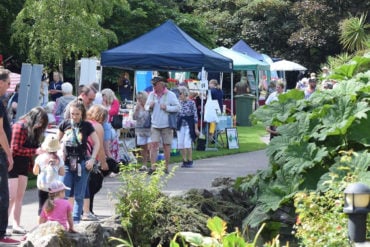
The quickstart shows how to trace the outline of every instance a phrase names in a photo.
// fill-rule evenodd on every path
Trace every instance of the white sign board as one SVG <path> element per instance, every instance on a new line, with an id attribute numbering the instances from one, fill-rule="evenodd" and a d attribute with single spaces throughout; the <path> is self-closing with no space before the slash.
<path id="1" fill-rule="evenodd" d="M 82 58 L 81 61 L 79 85 L 88 85 L 94 82 L 100 83 L 101 72 L 99 71 L 98 73 L 97 69 L 98 63 L 99 62 L 97 59 L 93 58 Z"/>

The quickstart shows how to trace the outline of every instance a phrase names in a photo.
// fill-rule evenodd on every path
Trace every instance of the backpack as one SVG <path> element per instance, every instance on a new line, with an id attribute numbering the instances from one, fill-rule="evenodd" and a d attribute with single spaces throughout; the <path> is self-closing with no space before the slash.
<path id="1" fill-rule="evenodd" d="M 60 167 L 52 163 L 52 161 L 49 161 L 47 165 L 42 169 L 40 169 L 40 172 L 37 179 L 37 188 L 40 190 L 44 191 L 48 191 L 50 183 L 54 181 L 58 180 L 59 174 L 58 175 L 59 168 Z"/>

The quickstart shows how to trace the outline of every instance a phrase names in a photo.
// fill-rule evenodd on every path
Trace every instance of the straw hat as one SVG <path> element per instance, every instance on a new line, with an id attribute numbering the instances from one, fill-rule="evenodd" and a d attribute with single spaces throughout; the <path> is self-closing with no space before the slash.
<path id="1" fill-rule="evenodd" d="M 65 189 L 70 190 L 70 188 L 65 186 L 63 182 L 57 180 L 55 181 L 54 181 L 49 184 L 48 191 L 50 193 L 54 193 L 65 190 Z"/>
<path id="2" fill-rule="evenodd" d="M 60 145 L 59 140 L 58 140 L 56 135 L 47 135 L 41 146 L 42 149 L 48 152 L 56 152 L 60 149 Z"/>

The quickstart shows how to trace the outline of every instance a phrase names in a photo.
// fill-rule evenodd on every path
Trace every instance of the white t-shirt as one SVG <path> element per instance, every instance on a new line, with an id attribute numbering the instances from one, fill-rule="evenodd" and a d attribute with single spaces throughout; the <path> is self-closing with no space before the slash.
<path id="1" fill-rule="evenodd" d="M 103 99 L 102 95 L 100 91 L 99 90 L 96 94 L 95 99 L 93 102 L 94 105 L 99 104 L 97 105 L 102 105 L 103 101 Z"/>
<path id="2" fill-rule="evenodd" d="M 59 160 L 59 164 L 57 165 L 49 165 L 49 155 L 48 153 L 44 153 L 39 155 L 38 155 L 35 160 L 35 164 L 36 164 L 40 167 L 39 173 L 37 177 L 37 185 L 38 189 L 44 191 L 48 192 L 48 189 L 49 185 L 52 181 L 56 181 L 59 180 L 59 169 L 64 166 L 64 164 L 63 159 L 62 159 L 58 156 Z"/>

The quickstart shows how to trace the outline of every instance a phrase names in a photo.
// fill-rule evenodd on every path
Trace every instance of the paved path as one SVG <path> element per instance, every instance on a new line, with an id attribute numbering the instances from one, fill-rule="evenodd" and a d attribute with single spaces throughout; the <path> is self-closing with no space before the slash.
<path id="1" fill-rule="evenodd" d="M 202 188 L 209 189 L 214 178 L 221 177 L 230 177 L 234 178 L 254 173 L 258 170 L 267 168 L 268 159 L 265 154 L 265 150 L 260 151 L 212 158 L 194 161 L 194 168 L 180 168 L 178 164 L 173 164 L 170 168 L 177 166 L 174 176 L 169 181 L 167 185 L 164 189 L 164 192 L 170 195 L 178 195 L 192 188 Z M 120 185 L 120 181 L 116 178 L 111 178 L 107 177 L 104 181 L 103 187 L 99 193 L 95 196 L 94 207 L 94 212 L 100 217 L 107 217 L 114 214 L 115 193 Z M 26 191 L 22 211 L 21 224 L 26 230 L 30 230 L 36 226 L 38 217 L 37 215 L 38 203 L 37 189 Z M 12 221 L 10 219 L 9 224 L 9 228 L 11 228 Z"/>

